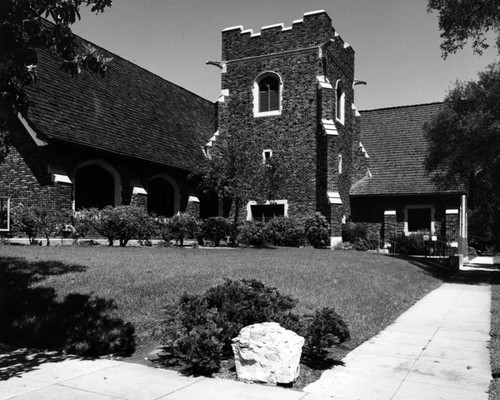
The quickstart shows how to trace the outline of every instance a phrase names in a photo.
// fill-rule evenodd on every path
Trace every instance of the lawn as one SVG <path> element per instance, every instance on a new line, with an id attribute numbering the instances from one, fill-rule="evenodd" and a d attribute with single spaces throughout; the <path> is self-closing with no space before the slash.
<path id="1" fill-rule="evenodd" d="M 441 284 L 442 280 L 422 264 L 398 258 L 360 252 L 319 250 L 310 248 L 296 249 L 283 248 L 264 249 L 144 248 L 139 247 L 113 248 L 100 246 L 92 247 L 55 246 L 51 247 L 0 246 L 0 280 L 15 267 L 31 274 L 30 287 L 39 290 L 53 288 L 59 300 L 72 293 L 88 295 L 92 294 L 116 302 L 120 317 L 134 325 L 137 337 L 136 359 L 143 358 L 155 345 L 150 336 L 162 319 L 162 308 L 184 292 L 199 293 L 222 282 L 224 278 L 253 278 L 278 288 L 281 293 L 293 296 L 299 300 L 296 312 L 310 312 L 322 306 L 334 307 L 350 326 L 352 338 L 346 347 L 352 349 L 384 328 L 419 299 Z"/>

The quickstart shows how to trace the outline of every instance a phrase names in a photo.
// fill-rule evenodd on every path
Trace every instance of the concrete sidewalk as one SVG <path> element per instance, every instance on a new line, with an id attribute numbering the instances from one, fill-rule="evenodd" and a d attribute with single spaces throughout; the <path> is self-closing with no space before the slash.
<path id="1" fill-rule="evenodd" d="M 319 380 L 303 389 L 307 392 L 345 400 L 444 400 L 488 400 L 487 390 L 491 379 L 490 358 L 488 346 L 490 327 L 490 303 L 491 289 L 490 285 L 473 285 L 446 283 L 439 288 L 430 293 L 397 319 L 392 325 L 348 354 L 344 360 L 346 366 L 341 366 L 325 371 Z"/>
<path id="2" fill-rule="evenodd" d="M 0 400 L 110 400 L 114 399 L 141 400 L 189 400 L 193 399 L 214 400 L 329 400 L 333 399 L 356 400 L 415 400 L 419 399 L 488 400 L 486 392 L 491 378 L 488 346 L 490 325 L 490 285 L 443 284 L 398 318 L 394 324 L 347 355 L 344 366 L 325 371 L 318 381 L 306 387 L 303 392 L 282 388 L 217 379 L 183 376 L 171 371 L 111 360 L 85 360 L 46 353 L 42 355 L 10 352 L 0 355 Z"/>

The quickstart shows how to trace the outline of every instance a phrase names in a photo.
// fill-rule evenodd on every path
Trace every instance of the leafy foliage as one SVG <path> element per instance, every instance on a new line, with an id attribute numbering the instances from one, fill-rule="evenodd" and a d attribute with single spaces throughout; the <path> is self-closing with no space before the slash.
<path id="1" fill-rule="evenodd" d="M 264 224 L 259 221 L 246 221 L 241 225 L 239 227 L 239 234 L 238 238 L 240 243 L 247 245 L 256 246 L 264 246 L 266 242 L 264 231 Z"/>
<path id="2" fill-rule="evenodd" d="M 209 219 L 203 220 L 200 227 L 201 233 L 203 238 L 213 242 L 214 246 L 219 246 L 221 240 L 225 239 L 226 237 L 230 235 L 232 226 L 230 220 L 226 218 L 222 217 L 210 217 Z"/>
<path id="3" fill-rule="evenodd" d="M 12 208 L 12 221 L 13 229 L 27 235 L 31 245 L 37 245 L 36 238 L 40 234 L 45 237 L 48 245 L 50 245 L 50 237 L 58 231 L 63 221 L 63 217 L 62 213 L 39 206 L 25 206 L 21 204 Z"/>
<path id="4" fill-rule="evenodd" d="M 316 315 L 302 318 L 292 312 L 298 300 L 282 294 L 275 288 L 269 287 L 256 280 L 243 279 L 235 281 L 227 280 L 222 284 L 211 288 L 201 295 L 182 295 L 178 302 L 167 307 L 167 318 L 158 334 L 164 346 L 165 353 L 162 357 L 162 362 L 171 365 L 180 365 L 185 372 L 210 375 L 218 370 L 222 359 L 232 357 L 231 340 L 238 335 L 243 327 L 257 323 L 272 321 L 278 322 L 283 326 L 305 336 L 307 352 L 310 360 L 325 362 L 331 354 L 333 348 L 350 338 L 348 328 L 335 311 L 331 309 L 320 310 Z"/>
<path id="5" fill-rule="evenodd" d="M 315 213 L 315 215 L 306 219 L 305 222 L 305 229 L 306 237 L 309 242 L 313 247 L 318 248 L 325 248 L 329 243 L 329 224 L 325 217 L 320 213 Z"/>
<path id="6" fill-rule="evenodd" d="M 457 82 L 446 97 L 443 110 L 425 126 L 426 136 L 429 143 L 429 151 L 426 161 L 427 170 L 434 174 L 434 180 L 446 189 L 461 185 L 469 188 L 469 206 L 473 211 L 471 215 L 471 236 L 484 237 L 489 243 L 492 237 L 498 246 L 500 238 L 500 105 L 497 98 L 500 91 L 500 63 L 494 63 L 481 73 L 478 80 L 465 83 Z"/>
<path id="7" fill-rule="evenodd" d="M 197 236 L 199 229 L 196 218 L 186 213 L 180 213 L 172 217 L 160 220 L 160 229 L 163 239 L 167 242 L 171 240 L 175 240 L 182 246 L 183 246 L 185 238 L 194 238 Z"/>
<path id="8" fill-rule="evenodd" d="M 472 47 L 475 53 L 481 54 L 483 50 L 489 47 L 487 41 L 486 35 L 491 29 L 497 34 L 496 44 L 500 51 L 500 8 L 497 0 L 466 0 L 462 1 L 452 0 L 428 0 L 428 12 L 438 11 L 439 22 L 439 26 L 443 40 L 440 46 L 444 57 L 463 48 L 470 38 L 472 41 Z"/>
<path id="9" fill-rule="evenodd" d="M 38 49 L 48 49 L 61 58 L 61 68 L 76 75 L 83 69 L 99 74 L 104 75 L 107 69 L 107 65 L 111 59 L 103 56 L 94 49 L 88 48 L 80 54 L 77 53 L 77 47 L 70 26 L 80 18 L 79 10 L 84 5 L 91 7 L 92 12 L 99 13 L 111 6 L 112 0 L 71 0 L 67 1 L 53 0 L 25 0 L 21 1 L 11 0 L 1 0 L 0 6 L 0 163 L 8 152 L 10 143 L 8 128 L 9 120 L 19 112 L 25 113 L 30 105 L 25 91 L 25 87 L 33 84 L 37 81 Z M 48 22 L 43 18 L 50 18 L 54 24 Z"/>
<path id="10" fill-rule="evenodd" d="M 275 218 L 274 218 L 264 226 L 263 234 L 267 241 L 278 246 L 295 247 L 299 247 L 304 244 L 305 238 L 305 229 L 303 220 L 298 218 L 280 216 Z"/>

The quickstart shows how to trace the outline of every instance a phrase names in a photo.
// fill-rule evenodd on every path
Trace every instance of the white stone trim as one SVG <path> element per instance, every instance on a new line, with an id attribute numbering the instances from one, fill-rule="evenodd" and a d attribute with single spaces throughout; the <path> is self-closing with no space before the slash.
<path id="1" fill-rule="evenodd" d="M 245 29 L 243 27 L 243 25 L 240 25 L 236 26 L 228 27 L 222 30 L 222 32 L 230 31 L 235 30 L 241 29 L 241 30 Z"/>
<path id="2" fill-rule="evenodd" d="M 293 28 L 291 25 L 290 27 L 286 27 L 281 30 L 283 31 L 288 31 L 293 29 Z"/>
<path id="3" fill-rule="evenodd" d="M 406 205 L 404 211 L 404 234 L 407 236 L 411 234 L 417 232 L 409 232 L 408 225 L 408 210 L 411 209 L 431 209 L 430 234 L 433 235 L 435 234 L 435 210 L 433 205 L 431 204 L 418 204 L 414 205 Z"/>
<path id="4" fill-rule="evenodd" d="M 281 27 L 282 30 L 284 28 L 284 24 L 282 23 L 278 23 L 276 24 L 269 25 L 262 27 L 261 28 L 261 33 L 264 30 L 270 29 L 278 27 Z"/>
<path id="5" fill-rule="evenodd" d="M 333 89 L 333 87 L 326 76 L 322 75 L 318 76 L 317 75 L 317 79 L 319 88 L 324 89 Z"/>
<path id="6" fill-rule="evenodd" d="M 295 24 L 303 23 L 303 19 L 296 19 L 298 20 L 294 20 L 292 23 L 292 25 Z"/>
<path id="7" fill-rule="evenodd" d="M 330 191 L 326 193 L 329 201 L 329 204 L 342 204 L 342 201 L 340 195 L 338 191 Z"/>
<path id="8" fill-rule="evenodd" d="M 384 213 L 385 216 L 396 216 L 396 210 L 385 210 Z"/>
<path id="9" fill-rule="evenodd" d="M 445 211 L 446 215 L 448 215 L 459 214 L 459 210 L 457 209 L 446 209 L 446 213 Z"/>
<path id="10" fill-rule="evenodd" d="M 242 31 L 241 34 L 245 34 L 250 33 L 252 36 L 253 34 L 253 29 L 246 29 Z"/>
<path id="11" fill-rule="evenodd" d="M 52 173 L 51 175 L 51 179 L 53 183 L 72 184 L 72 182 L 70 178 L 67 175 L 63 174 Z"/>
<path id="12" fill-rule="evenodd" d="M 325 13 L 327 12 L 323 9 L 319 9 L 317 10 L 316 10 L 304 13 L 303 16 L 309 16 L 317 14 Z"/>
<path id="13" fill-rule="evenodd" d="M 189 196 L 188 198 L 188 202 L 200 203 L 200 201 L 198 197 L 194 196 Z"/>
<path id="14" fill-rule="evenodd" d="M 147 192 L 143 187 L 139 186 L 134 186 L 133 189 L 132 194 L 135 195 L 147 195 Z"/>
<path id="15" fill-rule="evenodd" d="M 336 247 L 341 243 L 343 242 L 341 236 L 331 236 L 330 239 L 330 246 L 332 250 Z"/>
<path id="16" fill-rule="evenodd" d="M 28 133 L 32 139 L 38 147 L 43 147 L 49 145 L 46 141 L 39 139 L 36 132 L 32 129 L 28 122 L 21 114 L 22 113 L 18 113 L 17 116 L 21 123 Z"/>
<path id="17" fill-rule="evenodd" d="M 287 199 L 282 199 L 280 200 L 267 201 L 262 205 L 280 204 L 284 205 L 284 216 L 287 217 L 288 215 L 288 207 L 289 207 Z M 255 201 L 249 201 L 247 204 L 246 208 L 247 214 L 246 220 L 249 221 L 253 220 L 253 214 L 252 216 L 251 206 L 253 205 L 257 205 L 259 204 Z"/>
<path id="18" fill-rule="evenodd" d="M 352 103 L 352 110 L 354 111 L 355 117 L 361 117 L 361 115 L 358 110 L 354 103 Z"/>
<path id="19" fill-rule="evenodd" d="M 321 120 L 322 125 L 325 135 L 329 135 L 338 136 L 338 132 L 336 128 L 335 124 L 333 120 L 326 119 L 322 119 L 322 122 Z"/>
<path id="20" fill-rule="evenodd" d="M 369 158 L 369 156 L 366 150 L 361 142 L 359 142 L 359 147 L 364 155 L 365 158 Z"/>
<path id="21" fill-rule="evenodd" d="M 267 160 L 266 157 L 266 153 L 269 153 L 269 159 L 273 156 L 273 152 L 272 149 L 264 149 L 262 152 L 262 156 L 264 166 L 265 165 Z"/>

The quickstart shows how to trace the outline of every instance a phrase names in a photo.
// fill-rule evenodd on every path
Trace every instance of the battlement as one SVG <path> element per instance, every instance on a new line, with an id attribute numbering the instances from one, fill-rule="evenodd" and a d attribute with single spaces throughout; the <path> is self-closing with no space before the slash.
<path id="1" fill-rule="evenodd" d="M 338 48 L 344 51 L 354 53 L 354 51 L 346 41 L 345 43 L 332 26 L 332 21 L 324 9 L 305 13 L 302 19 L 293 21 L 292 26 L 286 28 L 283 23 L 275 24 L 262 27 L 260 32 L 256 33 L 251 29 L 244 29 L 242 25 L 227 28 L 222 31 L 222 60 L 227 61 L 289 51 L 311 48 L 321 46 L 330 41 L 334 42 Z"/>

